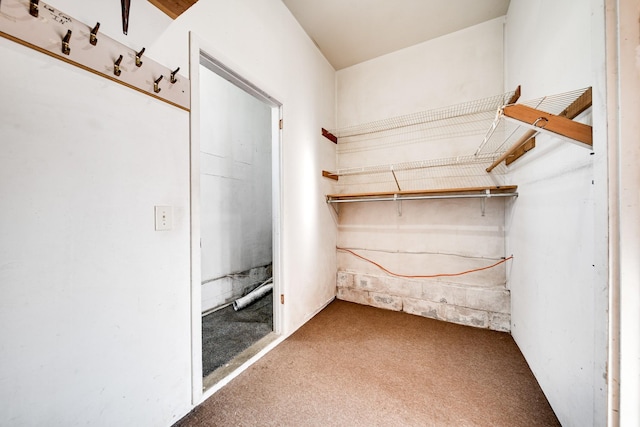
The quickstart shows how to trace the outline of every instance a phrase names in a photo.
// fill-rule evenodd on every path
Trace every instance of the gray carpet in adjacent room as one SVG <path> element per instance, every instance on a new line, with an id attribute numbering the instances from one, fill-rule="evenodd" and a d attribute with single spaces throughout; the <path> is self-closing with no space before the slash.
<path id="1" fill-rule="evenodd" d="M 339 301 L 335 301 L 306 324 L 176 424 L 181 427 L 210 426 L 531 426 L 558 426 L 558 421 L 516 344 L 510 334 L 447 323 L 417 316 Z"/>
<path id="2" fill-rule="evenodd" d="M 272 292 L 246 308 L 237 312 L 230 306 L 207 315 L 202 318 L 203 371 L 203 378 L 228 362 L 240 353 L 268 334 L 273 330 L 273 314 Z"/>

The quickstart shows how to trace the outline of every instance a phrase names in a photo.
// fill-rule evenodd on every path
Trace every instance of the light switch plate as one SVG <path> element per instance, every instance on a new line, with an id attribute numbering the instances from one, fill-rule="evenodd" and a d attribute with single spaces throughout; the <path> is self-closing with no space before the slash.
<path id="1" fill-rule="evenodd" d="M 172 230 L 173 224 L 173 217 L 172 206 L 155 206 L 155 231 L 165 231 Z"/>

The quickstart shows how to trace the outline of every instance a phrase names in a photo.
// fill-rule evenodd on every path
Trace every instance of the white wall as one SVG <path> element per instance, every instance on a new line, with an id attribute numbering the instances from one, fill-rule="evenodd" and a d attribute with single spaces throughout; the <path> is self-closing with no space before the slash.
<path id="1" fill-rule="evenodd" d="M 499 18 L 344 69 L 337 72 L 338 102 L 338 125 L 342 127 L 473 101 L 503 93 L 503 18 Z M 339 246 L 349 248 L 397 273 L 408 275 L 425 275 L 460 272 L 489 265 L 504 256 L 504 200 L 492 200 L 487 203 L 485 217 L 479 200 L 430 200 L 403 202 L 401 216 L 395 203 L 388 202 L 339 204 Z M 452 278 L 422 279 L 391 279 L 387 274 L 347 252 L 338 251 L 339 298 L 471 325 L 502 330 L 509 330 L 509 303 L 504 264 L 492 270 Z M 344 168 L 446 158 L 473 154 L 483 138 L 493 116 L 490 112 L 489 122 L 475 134 L 455 138 L 447 137 L 409 143 L 402 142 L 404 135 L 379 142 L 378 135 L 361 138 L 365 143 L 355 151 L 348 142 L 338 146 L 337 166 Z M 356 178 L 341 177 L 336 187 L 338 192 L 378 191 L 395 191 L 395 181 L 383 182 L 378 175 L 364 175 Z M 402 189 L 452 188 L 487 184 L 458 183 L 459 178 L 420 179 L 402 182 Z"/>
<path id="2" fill-rule="evenodd" d="M 503 18 L 501 17 L 410 47 L 337 71 L 338 114 L 338 128 L 457 104 L 503 93 Z"/>
<path id="3" fill-rule="evenodd" d="M 224 79 L 200 64 L 200 109 L 201 113 L 200 152 L 201 249 L 203 286 L 210 288 L 208 294 L 215 292 L 217 298 L 205 305 L 203 288 L 203 310 L 226 302 L 242 293 L 243 284 L 248 285 L 247 281 L 237 281 L 235 294 L 232 280 L 214 280 L 235 273 L 247 272 L 253 268 L 270 265 L 272 261 L 272 154 L 271 107 Z"/>
<path id="4" fill-rule="evenodd" d="M 0 120 L 3 147 L 0 156 L 0 191 L 3 207 L 0 220 L 0 320 L 4 326 L 0 333 L 0 399 L 4 402 L 0 420 L 2 425 L 163 425 L 182 415 L 190 398 L 190 337 L 188 191 L 188 113 L 0 38 L 0 55 L 15 66 L 4 71 Z M 174 229 L 162 232 L 154 232 L 154 205 L 173 205 Z"/>
<path id="5" fill-rule="evenodd" d="M 0 399 L 4 402 L 0 425 L 170 425 L 191 409 L 191 321 L 189 239 L 189 114 L 0 38 L 0 54 L 12 67 L 5 69 L 1 82 L 0 125 L 3 147 L 0 157 L 0 192 L 4 208 L 0 214 L 0 319 L 4 326 L 1 333 Z M 320 170 L 335 168 L 335 147 L 319 136 L 320 128 L 334 125 L 334 72 L 280 1 L 209 1 L 201 1 L 173 23 L 168 21 L 147 2 L 133 2 L 129 36 L 123 39 L 132 47 L 147 46 L 146 54 L 159 62 L 188 71 L 188 30 L 196 31 L 226 63 L 283 103 L 285 126 L 282 137 L 283 187 L 283 278 L 285 296 L 285 334 L 294 330 L 335 294 L 335 226 L 322 197 L 328 186 L 320 177 Z M 51 5 L 88 23 L 100 20 L 103 33 L 114 36 L 120 32 L 119 3 L 59 1 Z M 154 232 L 153 205 L 174 206 L 174 230 L 167 232 Z"/>
<path id="6" fill-rule="evenodd" d="M 604 425 L 606 420 L 606 373 L 607 277 L 606 222 L 606 148 L 601 117 L 603 90 L 596 75 L 604 53 L 592 47 L 592 23 L 602 14 L 588 2 L 574 0 L 529 2 L 525 0 L 512 0 L 507 17 L 506 36 L 506 87 L 522 84 L 523 99 L 531 99 L 594 85 L 594 115 L 590 113 L 580 119 L 594 124 L 594 153 L 560 139 L 541 136 L 536 139 L 537 148 L 510 166 L 510 180 L 519 186 L 519 196 L 508 219 L 507 244 L 514 257 L 509 280 L 512 299 L 512 333 L 561 423 L 568 426 Z"/>
<path id="7" fill-rule="evenodd" d="M 187 63 L 189 58 L 188 45 L 188 31 L 192 32 L 205 42 L 208 53 L 282 103 L 284 124 L 282 133 L 281 178 L 283 183 L 281 196 L 282 236 L 281 263 L 283 267 L 281 278 L 285 296 L 284 333 L 290 333 L 306 321 L 325 303 L 335 296 L 335 225 L 328 208 L 324 202 L 324 194 L 329 192 L 330 185 L 321 178 L 320 170 L 335 168 L 335 146 L 319 135 L 322 127 L 330 127 L 334 124 L 335 94 L 335 72 L 282 3 L 275 0 L 265 1 L 247 0 L 243 1 L 200 1 L 177 19 L 153 46 L 162 46 L 156 59 L 169 63 Z"/>
<path id="8" fill-rule="evenodd" d="M 623 426 L 640 425 L 640 324 L 640 236 L 640 192 L 637 187 L 640 180 L 640 148 L 638 144 L 640 105 L 640 29 L 637 24 L 640 13 L 640 0 L 621 2 L 607 1 L 607 95 L 609 103 L 608 113 L 610 213 L 611 288 L 611 359 L 609 367 L 611 394 L 611 425 L 617 421 Z"/>

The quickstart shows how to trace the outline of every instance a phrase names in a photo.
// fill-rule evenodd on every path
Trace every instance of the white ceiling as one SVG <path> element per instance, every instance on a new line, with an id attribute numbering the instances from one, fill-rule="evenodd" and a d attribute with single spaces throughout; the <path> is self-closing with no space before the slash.
<path id="1" fill-rule="evenodd" d="M 410 46 L 501 16 L 506 15 L 510 0 L 282 0 L 332 65 L 337 70 Z"/>

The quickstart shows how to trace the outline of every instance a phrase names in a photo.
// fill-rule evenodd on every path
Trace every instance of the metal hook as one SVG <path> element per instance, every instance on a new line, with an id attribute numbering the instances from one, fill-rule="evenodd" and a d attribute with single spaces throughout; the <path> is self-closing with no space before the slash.
<path id="1" fill-rule="evenodd" d="M 39 15 L 39 0 L 30 0 L 30 15 L 37 18 Z"/>
<path id="2" fill-rule="evenodd" d="M 158 79 L 154 81 L 154 91 L 155 93 L 159 93 L 161 90 L 161 88 L 159 88 L 159 84 L 162 79 L 163 79 L 163 75 L 161 75 Z"/>
<path id="3" fill-rule="evenodd" d="M 173 85 L 174 84 L 177 82 L 177 78 L 176 80 L 175 76 L 180 69 L 180 67 L 177 68 L 177 69 L 171 72 L 170 81 Z"/>
<path id="4" fill-rule="evenodd" d="M 70 55 L 70 46 L 69 44 L 72 33 L 72 31 L 68 30 L 62 41 L 62 53 L 66 55 Z"/>
<path id="5" fill-rule="evenodd" d="M 114 62 L 114 73 L 116 76 L 120 76 L 121 75 L 120 64 L 123 58 L 123 57 L 121 54 L 118 59 Z"/>
<path id="6" fill-rule="evenodd" d="M 121 0 L 121 14 L 122 18 L 123 34 L 127 36 L 128 30 L 129 21 L 130 7 L 130 0 Z"/>
<path id="7" fill-rule="evenodd" d="M 97 44 L 97 35 L 100 25 L 99 21 L 91 31 L 90 34 L 90 44 L 94 46 Z"/>
<path id="8" fill-rule="evenodd" d="M 142 63 L 141 58 L 145 51 L 145 50 L 144 46 L 141 51 L 137 53 L 136 52 L 135 64 L 137 67 L 141 67 Z"/>

